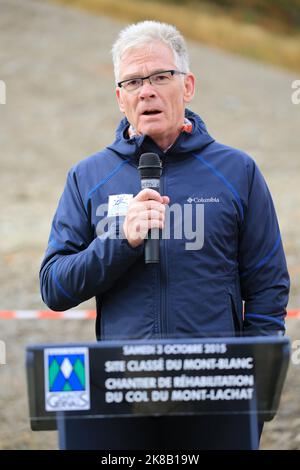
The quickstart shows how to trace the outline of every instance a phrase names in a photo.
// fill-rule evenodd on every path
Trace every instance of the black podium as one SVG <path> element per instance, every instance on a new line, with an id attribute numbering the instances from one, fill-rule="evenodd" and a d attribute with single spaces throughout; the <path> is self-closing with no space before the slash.
<path id="1" fill-rule="evenodd" d="M 26 363 L 31 429 L 37 431 L 58 429 L 60 449 L 119 450 L 169 450 L 232 449 L 258 449 L 259 436 L 264 421 L 272 420 L 276 413 L 289 362 L 290 346 L 288 338 L 272 336 L 266 337 L 178 339 L 131 341 L 105 341 L 91 344 L 39 345 L 27 346 Z"/>

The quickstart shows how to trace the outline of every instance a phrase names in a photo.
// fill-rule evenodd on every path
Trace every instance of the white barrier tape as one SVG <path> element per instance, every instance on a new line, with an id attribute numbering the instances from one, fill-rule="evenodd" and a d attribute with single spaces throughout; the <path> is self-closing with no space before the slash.
<path id="1" fill-rule="evenodd" d="M 18 319 L 22 320 L 27 319 L 73 319 L 81 319 L 79 320 L 96 319 L 96 310 L 71 310 L 59 312 L 48 310 L 43 311 L 39 310 L 0 310 L 0 319 Z M 300 318 L 300 310 L 289 310 L 287 313 L 287 318 Z"/>

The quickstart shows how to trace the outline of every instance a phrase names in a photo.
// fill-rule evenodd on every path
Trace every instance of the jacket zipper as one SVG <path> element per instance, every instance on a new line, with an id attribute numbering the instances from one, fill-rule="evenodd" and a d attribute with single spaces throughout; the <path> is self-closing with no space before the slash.
<path id="1" fill-rule="evenodd" d="M 167 242 L 166 238 L 161 240 L 160 261 L 160 317 L 161 337 L 163 338 L 168 336 L 167 317 L 167 306 L 166 308 L 167 300 L 167 286 L 166 271 L 167 267 L 166 256 Z M 167 166 L 163 165 L 163 173 L 160 180 L 160 191 L 161 195 L 165 195 L 165 178 L 166 180 L 165 173 L 166 167 Z"/>

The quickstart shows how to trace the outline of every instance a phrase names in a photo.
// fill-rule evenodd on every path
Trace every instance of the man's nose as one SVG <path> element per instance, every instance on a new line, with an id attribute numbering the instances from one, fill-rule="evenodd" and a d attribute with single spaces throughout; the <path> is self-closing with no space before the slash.
<path id="1" fill-rule="evenodd" d="M 155 89 L 151 83 L 149 79 L 144 79 L 143 82 L 142 86 L 139 89 L 139 94 L 140 98 L 144 98 L 154 96 L 156 95 Z"/>

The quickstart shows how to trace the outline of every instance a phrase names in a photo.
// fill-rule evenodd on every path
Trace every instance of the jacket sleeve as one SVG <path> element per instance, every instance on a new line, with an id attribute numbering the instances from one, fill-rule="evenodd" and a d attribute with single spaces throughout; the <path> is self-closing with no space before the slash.
<path id="1" fill-rule="evenodd" d="M 248 201 L 240 234 L 239 247 L 239 267 L 242 298 L 245 302 L 244 315 L 244 335 L 262 335 L 283 334 L 285 330 L 285 319 L 289 290 L 289 277 L 278 223 L 272 199 L 264 178 L 254 162 L 250 161 L 248 165 L 249 190 Z"/>
<path id="2" fill-rule="evenodd" d="M 110 287 L 142 253 L 143 247 L 132 248 L 124 237 L 111 237 L 109 231 L 96 238 L 78 188 L 75 171 L 71 170 L 68 176 L 66 185 L 53 220 L 48 246 L 40 271 L 40 284 L 42 297 L 45 303 L 53 310 L 60 311 L 68 309 L 96 295 L 100 295 Z"/>

